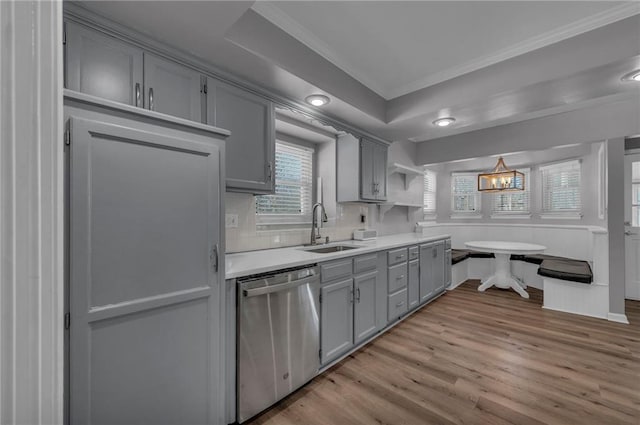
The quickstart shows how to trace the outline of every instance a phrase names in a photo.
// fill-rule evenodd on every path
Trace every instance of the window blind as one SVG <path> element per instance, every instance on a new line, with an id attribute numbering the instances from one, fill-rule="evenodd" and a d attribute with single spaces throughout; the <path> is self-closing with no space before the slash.
<path id="1" fill-rule="evenodd" d="M 498 192 L 493 194 L 493 214 L 503 214 L 507 215 L 512 214 L 526 214 L 530 212 L 530 189 L 531 185 L 530 174 L 530 168 L 517 170 L 524 174 L 524 191 L 512 192 Z M 518 185 L 521 178 L 518 174 L 516 178 Z"/>
<path id="2" fill-rule="evenodd" d="M 423 212 L 424 216 L 431 216 L 435 215 L 436 211 L 436 186 L 437 182 L 436 177 L 436 173 L 433 171 L 424 169 L 424 185 L 423 208 Z"/>
<path id="3" fill-rule="evenodd" d="M 277 141 L 275 156 L 275 195 L 256 196 L 256 212 L 259 224 L 288 224 L 310 222 L 311 216 L 313 181 L 313 149 Z"/>
<path id="4" fill-rule="evenodd" d="M 480 211 L 480 194 L 477 190 L 477 175 L 469 173 L 452 173 L 452 211 L 455 213 L 474 213 Z"/>
<path id="5" fill-rule="evenodd" d="M 560 214 L 580 214 L 581 210 L 581 167 L 579 159 L 540 167 L 542 185 L 543 213 Z"/>

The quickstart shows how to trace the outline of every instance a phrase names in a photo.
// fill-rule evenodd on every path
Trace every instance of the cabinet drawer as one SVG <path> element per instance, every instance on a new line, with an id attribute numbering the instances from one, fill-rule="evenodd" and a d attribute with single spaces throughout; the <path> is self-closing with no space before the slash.
<path id="1" fill-rule="evenodd" d="M 373 254 L 369 255 L 361 256 L 354 259 L 354 274 L 358 274 L 367 271 L 371 270 L 375 270 L 377 266 L 377 254 Z"/>
<path id="2" fill-rule="evenodd" d="M 407 261 L 407 248 L 399 248 L 401 249 L 396 249 L 388 252 L 388 264 L 389 266 L 403 262 Z"/>
<path id="3" fill-rule="evenodd" d="M 350 258 L 347 260 L 340 260 L 320 265 L 321 282 L 327 282 L 342 278 L 351 276 L 352 272 L 352 259 Z"/>
<path id="4" fill-rule="evenodd" d="M 405 289 L 397 293 L 388 296 L 388 320 L 390 321 L 394 320 L 398 318 L 407 312 L 407 290 Z"/>
<path id="5" fill-rule="evenodd" d="M 406 287 L 407 281 L 407 264 L 406 262 L 388 268 L 388 289 L 389 293 L 393 293 L 402 288 Z"/>
<path id="6" fill-rule="evenodd" d="M 419 250 L 418 246 L 411 246 L 413 247 L 409 247 L 408 252 L 409 260 L 413 260 L 418 259 L 419 255 Z"/>

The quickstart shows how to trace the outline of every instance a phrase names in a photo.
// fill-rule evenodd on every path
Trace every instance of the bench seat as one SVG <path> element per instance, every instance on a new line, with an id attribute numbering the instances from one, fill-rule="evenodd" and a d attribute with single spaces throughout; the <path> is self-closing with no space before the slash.
<path id="1" fill-rule="evenodd" d="M 589 262 L 562 257 L 543 254 L 531 254 L 529 255 L 511 255 L 510 260 L 515 261 L 521 261 L 539 266 L 537 272 L 538 275 L 562 280 L 589 284 L 593 282 L 593 274 Z M 465 249 L 452 249 L 451 265 L 455 265 L 469 258 L 495 258 L 495 254 Z"/>
<path id="2" fill-rule="evenodd" d="M 591 284 L 593 280 L 593 274 L 590 266 L 588 262 L 584 261 L 559 258 L 554 259 L 547 259 L 542 262 L 538 270 L 538 274 L 542 276 L 561 280 L 570 281 L 588 284 Z"/>

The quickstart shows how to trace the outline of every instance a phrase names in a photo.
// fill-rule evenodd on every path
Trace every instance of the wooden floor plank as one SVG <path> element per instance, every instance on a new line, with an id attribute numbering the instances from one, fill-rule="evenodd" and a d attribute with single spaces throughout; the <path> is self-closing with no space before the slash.
<path id="1" fill-rule="evenodd" d="M 528 288 L 531 297 L 527 301 L 513 292 L 492 288 L 482 294 L 477 291 L 478 281 L 468 281 L 455 290 L 447 293 L 321 375 L 301 389 L 249 422 L 250 424 L 287 425 L 294 424 L 317 425 L 419 424 L 574 425 L 640 424 L 640 301 L 627 301 L 627 314 L 630 325 L 542 309 L 542 291 Z"/>

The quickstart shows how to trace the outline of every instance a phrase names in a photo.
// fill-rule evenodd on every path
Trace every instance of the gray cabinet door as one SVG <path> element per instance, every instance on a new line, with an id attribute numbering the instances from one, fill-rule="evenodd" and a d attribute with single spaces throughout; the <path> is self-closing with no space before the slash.
<path id="1" fill-rule="evenodd" d="M 419 305 L 420 299 L 420 287 L 419 264 L 419 260 L 413 260 L 408 263 L 408 307 L 410 311 L 415 308 Z"/>
<path id="2" fill-rule="evenodd" d="M 209 78 L 208 83 L 207 105 L 208 123 L 231 131 L 231 136 L 227 139 L 226 150 L 226 182 L 227 190 L 260 194 L 274 193 L 275 187 L 275 124 L 274 107 L 272 102 L 248 92 Z"/>
<path id="3" fill-rule="evenodd" d="M 145 107 L 158 112 L 198 122 L 202 121 L 201 74 L 189 68 L 145 52 L 144 61 Z"/>
<path id="4" fill-rule="evenodd" d="M 70 336 L 70 424 L 223 424 L 224 375 L 221 371 L 220 277 L 215 269 L 215 250 L 220 242 L 221 165 L 219 151 L 215 145 L 191 141 L 187 132 L 183 138 L 165 136 L 160 126 L 157 132 L 137 130 L 135 121 L 118 119 L 118 126 L 107 122 L 113 119 L 105 114 L 103 121 L 71 118 L 72 139 L 70 150 L 70 268 L 69 305 L 71 317 Z"/>
<path id="5" fill-rule="evenodd" d="M 374 164 L 376 149 L 376 145 L 368 140 L 362 139 L 360 143 L 360 194 L 362 199 L 369 200 L 376 200 L 376 195 L 374 177 Z"/>
<path id="6" fill-rule="evenodd" d="M 356 345 L 372 336 L 376 332 L 377 328 L 376 320 L 377 316 L 377 291 L 378 273 L 376 269 L 374 271 L 354 277 L 355 302 L 354 307 L 354 336 Z"/>
<path id="7" fill-rule="evenodd" d="M 376 200 L 382 201 L 387 199 L 387 157 L 388 147 L 379 144 L 375 144 L 373 161 L 374 165 L 374 170 L 373 181 L 374 183 Z"/>
<path id="8" fill-rule="evenodd" d="M 432 278 L 434 286 L 434 294 L 439 294 L 444 290 L 446 277 L 445 274 L 445 245 L 444 241 L 440 241 L 436 243 L 432 249 L 432 262 L 431 266 L 432 270 Z"/>
<path id="9" fill-rule="evenodd" d="M 420 304 L 421 304 L 429 300 L 434 294 L 435 287 L 432 275 L 433 244 L 425 244 L 420 246 L 420 298 Z"/>
<path id="10" fill-rule="evenodd" d="M 321 363 L 325 364 L 347 351 L 353 346 L 353 279 L 350 278 L 322 286 L 321 291 Z"/>
<path id="11" fill-rule="evenodd" d="M 142 50 L 120 41 L 115 38 L 88 29 L 78 24 L 67 22 L 66 27 L 67 40 L 66 45 L 66 87 L 72 90 L 115 101 L 135 106 L 142 106 L 143 62 L 143 54 Z M 137 99 L 136 93 L 141 94 Z"/>

